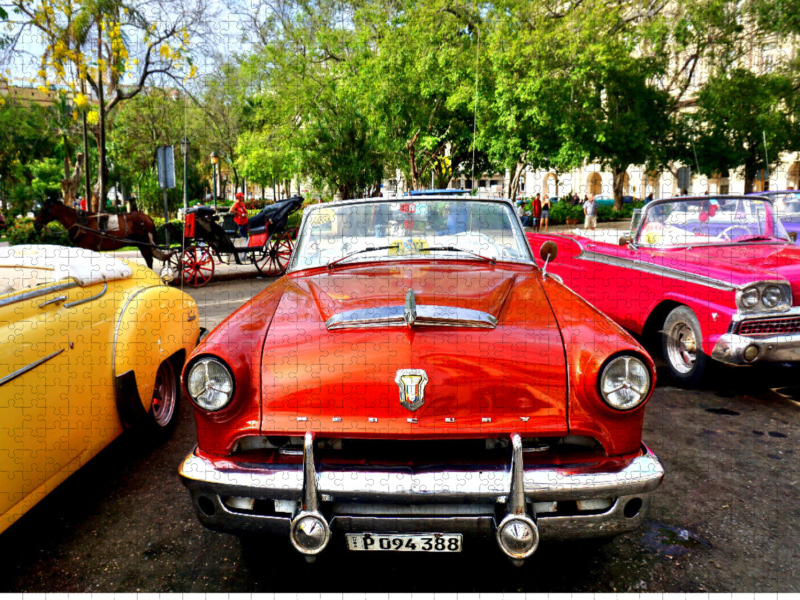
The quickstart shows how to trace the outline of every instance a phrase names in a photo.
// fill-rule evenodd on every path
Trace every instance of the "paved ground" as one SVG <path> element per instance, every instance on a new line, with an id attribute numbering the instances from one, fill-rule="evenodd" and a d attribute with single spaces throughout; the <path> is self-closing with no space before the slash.
<path id="1" fill-rule="evenodd" d="M 800 469 L 796 455 L 800 412 L 800 370 L 793 368 L 722 370 L 701 390 L 687 392 L 671 387 L 667 373 L 659 369 L 659 386 L 648 408 L 644 437 L 664 462 L 668 474 L 644 528 L 597 550 L 579 544 L 544 545 L 522 569 L 512 568 L 493 545 L 467 547 L 462 556 L 358 555 L 358 561 L 334 546 L 313 565 L 308 565 L 291 550 L 287 539 L 264 539 L 262 551 L 244 553 L 237 538 L 205 530 L 196 520 L 187 494 L 176 475 L 177 464 L 193 446 L 194 424 L 189 402 L 182 402 L 180 424 L 173 438 L 157 449 L 142 445 L 134 434 L 124 435 L 0 537 L 0 591 L 55 592 L 137 592 L 402 591 L 659 592 L 800 591 Z M 216 283 L 191 293 L 199 302 L 205 326 L 213 325 L 269 282 L 262 280 Z"/>

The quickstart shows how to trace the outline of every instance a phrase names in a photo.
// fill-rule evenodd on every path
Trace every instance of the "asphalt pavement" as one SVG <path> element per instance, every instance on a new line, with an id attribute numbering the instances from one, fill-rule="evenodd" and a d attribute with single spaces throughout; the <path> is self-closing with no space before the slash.
<path id="1" fill-rule="evenodd" d="M 133 432 L 126 433 L 0 536 L 0 591 L 27 592 L 582 592 L 800 592 L 800 470 L 795 449 L 800 411 L 800 370 L 796 366 L 743 369 L 719 369 L 701 390 L 685 391 L 673 387 L 664 368 L 659 368 L 659 384 L 646 412 L 644 438 L 664 463 L 668 476 L 655 496 L 646 526 L 598 549 L 588 544 L 543 544 L 521 569 L 512 567 L 493 544 L 466 545 L 463 555 L 353 554 L 333 545 L 312 565 L 300 558 L 285 539 L 264 539 L 244 549 L 236 537 L 205 530 L 197 521 L 187 493 L 177 478 L 177 466 L 195 443 L 194 419 L 189 401 L 180 405 L 180 422 L 174 436 L 160 448 L 147 445 Z M 190 293 L 198 300 L 204 327 L 213 326 L 272 280 L 218 282 Z"/>

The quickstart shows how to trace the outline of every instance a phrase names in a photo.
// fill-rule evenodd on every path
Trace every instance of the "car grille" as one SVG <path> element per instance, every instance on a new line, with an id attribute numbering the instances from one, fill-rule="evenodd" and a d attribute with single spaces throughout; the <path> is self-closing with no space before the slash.
<path id="1" fill-rule="evenodd" d="M 738 333 L 743 336 L 762 337 L 779 335 L 796 334 L 800 333 L 800 316 L 791 317 L 755 320 L 751 320 L 741 323 Z"/>

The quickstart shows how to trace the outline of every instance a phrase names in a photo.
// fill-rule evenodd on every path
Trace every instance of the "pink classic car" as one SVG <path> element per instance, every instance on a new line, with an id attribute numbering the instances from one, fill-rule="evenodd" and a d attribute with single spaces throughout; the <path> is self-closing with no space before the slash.
<path id="1" fill-rule="evenodd" d="M 793 245 L 794 235 L 786 232 L 766 197 L 704 196 L 654 201 L 635 213 L 629 230 L 576 230 L 572 233 L 544 235 L 528 234 L 529 243 L 536 251 L 547 241 L 553 242 L 541 254 L 548 259 L 546 270 L 626 328 L 651 340 L 660 337 L 665 361 L 677 382 L 687 387 L 698 382 L 712 360 L 732 365 L 745 365 L 763 361 L 800 362 L 800 247 Z"/>

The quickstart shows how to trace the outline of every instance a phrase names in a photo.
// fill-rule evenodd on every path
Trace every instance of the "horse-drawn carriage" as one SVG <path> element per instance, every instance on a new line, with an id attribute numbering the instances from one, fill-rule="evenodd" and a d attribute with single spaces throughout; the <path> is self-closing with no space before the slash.
<path id="1" fill-rule="evenodd" d="M 186 243 L 185 249 L 170 252 L 165 262 L 186 285 L 200 287 L 209 282 L 215 272 L 215 260 L 225 264 L 253 264 L 264 276 L 280 276 L 285 272 L 292 254 L 297 232 L 296 228 L 286 229 L 287 218 L 302 206 L 303 197 L 295 196 L 266 207 L 259 213 L 248 220 L 249 236 L 245 246 L 238 246 L 218 222 L 219 217 L 211 207 L 200 206 L 188 209 L 184 218 L 184 232 Z"/>
<path id="2" fill-rule="evenodd" d="M 188 209 L 184 218 L 185 243 L 181 248 L 161 247 L 154 244 L 155 225 L 147 214 L 138 212 L 115 215 L 99 215 L 76 210 L 58 201 L 46 201 L 36 218 L 35 225 L 38 231 L 51 221 L 58 220 L 66 229 L 73 245 L 92 250 L 116 250 L 126 246 L 137 246 L 149 268 L 153 268 L 153 257 L 163 262 L 162 275 L 170 272 L 172 277 L 190 286 L 199 287 L 208 283 L 214 274 L 216 261 L 226 264 L 254 264 L 264 276 L 280 276 L 285 272 L 293 251 L 297 229 L 285 229 L 289 216 L 301 207 L 304 199 L 298 195 L 270 205 L 249 220 L 249 236 L 244 246 L 237 245 L 218 222 L 219 217 L 213 208 L 202 206 Z"/>

